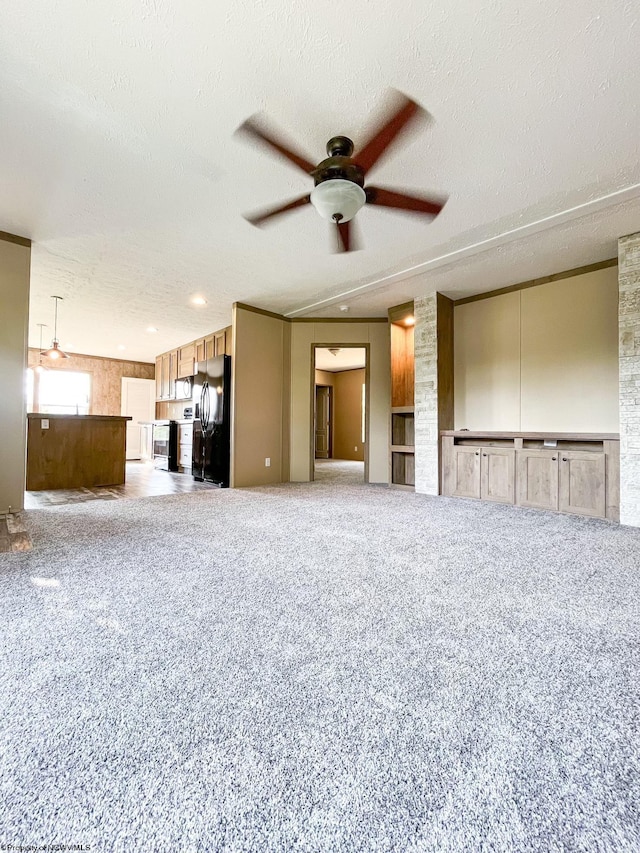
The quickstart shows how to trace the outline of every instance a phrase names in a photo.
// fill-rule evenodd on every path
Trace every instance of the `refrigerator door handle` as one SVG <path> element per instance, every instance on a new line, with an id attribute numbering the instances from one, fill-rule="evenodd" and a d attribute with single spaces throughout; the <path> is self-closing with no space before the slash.
<path id="1" fill-rule="evenodd" d="M 207 424 L 208 412 L 207 414 L 206 400 L 207 384 L 208 383 L 204 382 L 201 390 L 200 407 L 200 419 L 202 424 L 203 430 L 206 430 Z"/>
<path id="2" fill-rule="evenodd" d="M 206 420 L 205 429 L 208 429 L 210 424 L 210 413 L 211 415 L 210 406 L 210 390 L 209 385 L 210 384 L 206 383 L 205 388 L 205 396 L 204 401 L 206 416 Z"/>

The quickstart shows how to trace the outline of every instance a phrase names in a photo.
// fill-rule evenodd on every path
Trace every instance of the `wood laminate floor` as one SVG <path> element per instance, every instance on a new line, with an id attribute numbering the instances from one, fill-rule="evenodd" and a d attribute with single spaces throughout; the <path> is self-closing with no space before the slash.
<path id="1" fill-rule="evenodd" d="M 20 513 L 13 513 L 11 514 L 0 515 L 0 553 L 26 551 L 31 550 L 32 546 L 31 540 L 26 530 Z"/>
<path id="2" fill-rule="evenodd" d="M 66 490 L 30 491 L 25 492 L 25 509 L 30 509 L 96 500 L 113 500 L 125 498 L 137 498 L 161 495 L 177 494 L 218 488 L 210 484 L 198 482 L 189 474 L 174 473 L 157 469 L 150 463 L 140 462 L 126 462 L 126 481 L 124 485 Z"/>

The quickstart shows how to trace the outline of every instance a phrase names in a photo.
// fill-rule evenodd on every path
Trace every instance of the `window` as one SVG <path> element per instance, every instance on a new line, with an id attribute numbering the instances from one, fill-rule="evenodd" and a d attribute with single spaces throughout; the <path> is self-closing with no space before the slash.
<path id="1" fill-rule="evenodd" d="M 27 399 L 28 411 L 33 411 L 37 407 L 37 411 L 43 413 L 58 414 L 77 414 L 84 415 L 89 414 L 91 386 L 91 375 L 87 373 L 65 370 L 54 370 L 50 369 L 39 372 L 36 381 L 33 372 L 30 368 L 27 372 Z"/>

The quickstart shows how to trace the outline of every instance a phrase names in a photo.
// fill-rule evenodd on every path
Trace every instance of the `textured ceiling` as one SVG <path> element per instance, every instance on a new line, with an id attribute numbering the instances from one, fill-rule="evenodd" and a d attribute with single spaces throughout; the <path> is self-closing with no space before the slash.
<path id="1" fill-rule="evenodd" d="M 366 367 L 366 349 L 359 347 L 341 347 L 337 352 L 333 353 L 327 348 L 321 348 L 319 347 L 315 349 L 315 367 L 320 370 L 332 372 L 361 368 Z"/>
<path id="2" fill-rule="evenodd" d="M 37 322 L 53 323 L 52 293 L 63 296 L 59 325 L 61 343 L 88 353 L 143 359 L 230 322 L 233 300 L 297 316 L 332 315 L 348 304 L 350 316 L 384 315 L 388 306 L 436 288 L 452 295 L 477 292 L 613 256 L 618 235 L 640 229 L 640 118 L 637 5 L 632 2 L 577 0 L 515 4 L 502 0 L 455 2 L 356 0 L 338 8 L 302 0 L 237 0 L 220 3 L 112 0 L 109 4 L 80 4 L 74 0 L 5 4 L 0 32 L 0 229 L 33 238 L 31 344 L 38 345 Z M 365 249 L 348 255 L 332 255 L 328 227 L 310 206 L 258 231 L 240 214 L 308 191 L 312 180 L 265 152 L 233 137 L 234 129 L 249 115 L 262 110 L 315 161 L 321 159 L 328 137 L 343 132 L 359 143 L 381 109 L 391 85 L 421 102 L 434 117 L 389 154 L 371 176 L 381 184 L 449 194 L 449 202 L 434 224 L 386 210 L 365 207 L 356 218 Z M 189 300 L 193 294 L 205 295 L 208 304 L 198 309 Z"/>

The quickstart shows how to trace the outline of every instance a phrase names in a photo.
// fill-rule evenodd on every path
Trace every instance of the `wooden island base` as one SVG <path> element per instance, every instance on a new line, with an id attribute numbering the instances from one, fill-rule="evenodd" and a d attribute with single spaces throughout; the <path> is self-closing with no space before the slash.
<path id="1" fill-rule="evenodd" d="M 131 417 L 111 416 L 44 414 L 28 414 L 27 419 L 27 465 L 26 490 L 33 491 L 116 485 L 125 483 L 125 459 L 126 423 Z M 48 429 L 42 426 L 48 422 Z"/>

